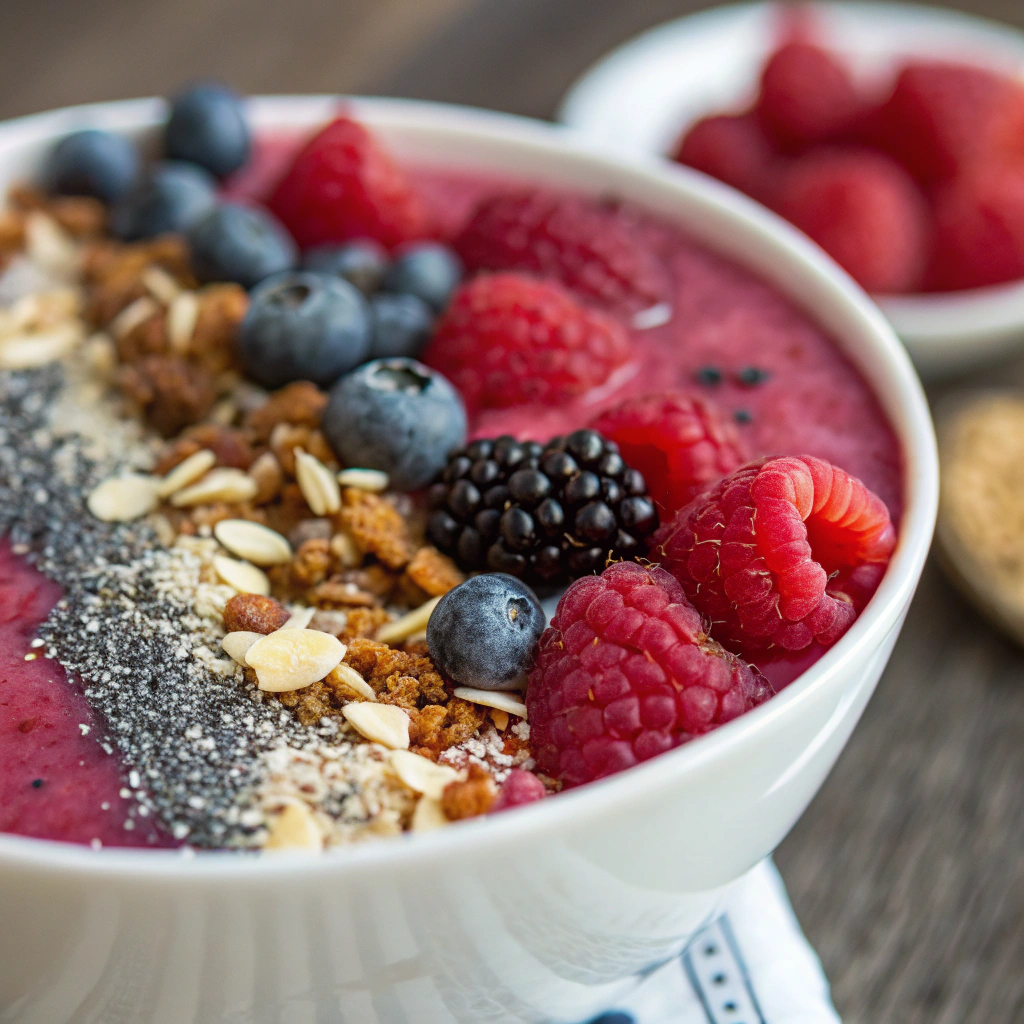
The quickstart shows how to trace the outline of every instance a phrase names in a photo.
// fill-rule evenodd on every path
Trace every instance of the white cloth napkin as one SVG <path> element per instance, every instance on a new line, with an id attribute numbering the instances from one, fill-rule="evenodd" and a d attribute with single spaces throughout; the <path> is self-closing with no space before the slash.
<path id="1" fill-rule="evenodd" d="M 697 935 L 684 954 L 653 973 L 622 1005 L 612 1008 L 630 1014 L 637 1024 L 840 1024 L 840 1019 L 832 1005 L 828 985 L 819 960 L 801 931 L 778 871 L 768 859 L 746 877 L 728 901 L 722 916 Z"/>

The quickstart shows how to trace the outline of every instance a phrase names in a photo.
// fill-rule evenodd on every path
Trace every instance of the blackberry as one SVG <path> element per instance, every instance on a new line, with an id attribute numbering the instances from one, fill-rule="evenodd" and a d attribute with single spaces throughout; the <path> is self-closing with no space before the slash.
<path id="1" fill-rule="evenodd" d="M 625 463 L 614 443 L 593 430 L 580 430 L 542 445 L 534 441 L 520 442 L 509 436 L 479 440 L 454 454 L 428 495 L 431 508 L 427 534 L 435 545 L 469 571 L 502 572 L 541 584 L 557 584 L 603 570 L 609 560 L 632 559 L 646 552 L 646 539 L 659 523 L 642 474 Z"/>

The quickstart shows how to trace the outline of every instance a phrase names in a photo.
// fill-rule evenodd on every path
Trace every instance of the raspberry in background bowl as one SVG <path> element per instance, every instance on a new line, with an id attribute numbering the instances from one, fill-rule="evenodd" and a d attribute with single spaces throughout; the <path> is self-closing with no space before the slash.
<path id="1" fill-rule="evenodd" d="M 566 187 L 611 188 L 684 225 L 691 234 L 769 280 L 827 328 L 874 389 L 902 445 L 907 486 L 900 546 L 873 602 L 839 644 L 786 692 L 717 733 L 628 773 L 530 809 L 405 843 L 366 848 L 312 862 L 291 856 L 260 863 L 217 854 L 188 861 L 175 854 L 60 849 L 28 840 L 0 838 L 0 889 L 19 949 L 5 949 L 4 999 L 33 1001 L 44 988 L 75 1006 L 89 996 L 107 1006 L 124 997 L 121 968 L 131 958 L 133 974 L 166 983 L 166 992 L 187 991 L 209 1020 L 224 1016 L 225 984 L 248 1006 L 257 990 L 231 956 L 245 936 L 259 936 L 266 960 L 259 992 L 264 1004 L 283 1005 L 295 997 L 295 976 L 278 976 L 273 967 L 299 934 L 324 953 L 350 942 L 357 949 L 368 933 L 367 922 L 392 921 L 377 951 L 345 959 L 362 989 L 390 999 L 395 979 L 381 965 L 393 955 L 432 953 L 415 975 L 434 1002 L 418 1005 L 421 1019 L 474 1019 L 452 991 L 520 1002 L 526 1019 L 583 1017 L 631 983 L 632 973 L 671 954 L 709 912 L 722 888 L 774 847 L 821 782 L 874 685 L 923 562 L 934 510 L 934 467 L 927 413 L 913 375 L 882 321 L 815 250 L 777 229 L 769 218 L 703 184 L 685 184 L 575 149 L 550 130 L 483 114 L 388 103 L 356 105 L 360 117 L 382 132 L 404 160 L 515 170 Z M 12 176 L 24 174 L 43 145 L 68 125 L 62 114 L 15 124 L 2 148 Z M 259 127 L 318 124 L 329 115 L 333 100 L 254 103 Z M 97 933 L 110 924 L 108 961 L 84 991 L 78 972 L 67 973 L 42 950 L 96 947 Z M 94 111 L 99 123 L 141 132 L 160 116 L 155 106 L 116 105 Z M 315 980 L 302 984 L 303 999 L 337 1010 L 338 987 Z M 616 952 L 596 973 L 586 952 L 596 943 Z M 210 972 L 197 981 L 191 952 L 202 945 Z M 696 818 L 710 823 L 698 842 L 688 824 Z M 181 917 L 181 900 L 191 900 L 196 913 Z M 160 956 L 140 958 L 139 949 L 162 949 Z"/>
<path id="2" fill-rule="evenodd" d="M 795 22 L 810 25 L 807 34 L 831 47 L 852 64 L 857 80 L 885 80 L 895 61 L 912 60 L 962 62 L 1018 78 L 1024 63 L 1024 39 L 1013 29 L 956 12 L 896 4 L 822 3 L 804 9 L 795 17 L 781 4 L 756 3 L 731 6 L 691 16 L 652 30 L 612 53 L 581 79 L 564 101 L 561 118 L 603 145 L 654 153 L 670 153 L 684 128 L 717 111 L 740 111 L 753 103 L 762 66 L 778 45 L 790 36 Z M 1013 351 L 1024 338 L 1024 285 L 1014 282 L 954 292 L 876 296 L 922 373 L 936 376 L 960 372 Z M 761 157 L 744 142 L 742 167 Z"/>

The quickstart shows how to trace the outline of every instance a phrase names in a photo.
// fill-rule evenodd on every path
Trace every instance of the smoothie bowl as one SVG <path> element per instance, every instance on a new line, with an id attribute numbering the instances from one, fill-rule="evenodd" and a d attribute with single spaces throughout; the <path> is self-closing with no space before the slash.
<path id="1" fill-rule="evenodd" d="M 188 247 L 138 225 L 167 207 L 131 199 L 110 220 L 121 239 L 95 238 L 58 202 L 20 189 L 21 240 L 4 276 L 29 337 L 2 343 L 8 545 L 4 549 L 3 799 L 0 803 L 0 1021 L 278 1020 L 292 1014 L 365 1021 L 582 1020 L 687 943 L 731 885 L 783 839 L 834 763 L 885 665 L 924 563 L 936 508 L 936 467 L 928 410 L 906 356 L 872 304 L 811 245 L 768 212 L 703 178 L 594 155 L 560 131 L 494 114 L 381 100 L 340 102 L 282 97 L 249 104 L 259 157 L 224 187 L 241 207 L 206 206 L 187 228 Z M 57 139 L 81 127 L 106 129 L 157 147 L 167 111 L 159 101 L 59 110 L 0 128 L 0 186 L 39 181 Z M 225 225 L 267 195 L 281 221 Z M 562 601 L 547 632 L 535 592 Z M 323 181 L 375 169 L 342 193 Z M 309 204 L 331 194 L 333 215 Z"/>

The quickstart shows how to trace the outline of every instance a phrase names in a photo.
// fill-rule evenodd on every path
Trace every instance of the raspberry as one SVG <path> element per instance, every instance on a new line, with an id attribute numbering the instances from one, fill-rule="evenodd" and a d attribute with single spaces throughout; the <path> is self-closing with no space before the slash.
<path id="1" fill-rule="evenodd" d="M 933 260 L 928 283 L 930 287 L 939 290 L 984 287 L 1024 277 L 1024 166 L 995 165 L 976 168 L 938 190 L 935 199 L 936 233 Z"/>
<path id="2" fill-rule="evenodd" d="M 501 786 L 497 798 L 490 809 L 490 813 L 495 813 L 517 807 L 543 799 L 546 795 L 546 790 L 543 783 L 532 773 L 526 770 L 518 768 L 513 768 Z"/>
<path id="3" fill-rule="evenodd" d="M 349 117 L 338 117 L 304 145 L 270 197 L 268 205 L 303 248 L 355 238 L 372 238 L 390 247 L 426 235 L 428 226 L 425 206 L 400 167 L 367 128 Z"/>
<path id="4" fill-rule="evenodd" d="M 776 646 L 789 651 L 802 650 L 815 641 L 829 647 L 845 632 L 880 581 L 895 543 L 895 533 L 885 504 L 856 478 L 820 459 L 805 457 L 767 457 L 741 468 L 681 511 L 654 535 L 651 555 L 678 579 L 695 607 L 711 621 L 711 630 L 721 643 L 749 651 Z"/>
<path id="5" fill-rule="evenodd" d="M 550 626 L 541 637 L 527 693 L 532 748 L 539 769 L 571 787 L 609 775 L 678 746 L 742 714 L 772 695 L 770 686 L 757 670 L 724 649 L 703 632 L 699 613 L 688 603 L 678 582 L 664 569 L 623 562 L 612 565 L 600 576 L 585 577 L 571 585 L 563 596 Z"/>
<path id="6" fill-rule="evenodd" d="M 883 154 L 861 149 L 824 149 L 797 159 L 783 178 L 774 204 L 777 211 L 816 241 L 867 290 L 876 293 L 897 293 L 917 290 L 922 282 L 930 239 L 929 214 L 925 200 L 913 180 L 899 164 Z"/>
<path id="7" fill-rule="evenodd" d="M 532 402 L 554 406 L 581 395 L 602 383 L 630 357 L 630 341 L 622 325 L 608 316 L 580 305 L 567 290 L 554 281 L 538 280 L 515 272 L 480 276 L 462 285 L 455 293 L 422 357 L 423 361 L 444 373 L 458 387 L 470 409 L 511 406 Z"/>
<path id="8" fill-rule="evenodd" d="M 806 42 L 795 41 L 783 45 L 771 56 L 762 73 L 761 90 L 756 109 L 759 118 L 780 146 L 798 148 L 809 144 L 837 139 L 853 126 L 860 112 L 861 102 L 849 71 L 835 55 L 822 47 Z"/>
<path id="9" fill-rule="evenodd" d="M 709 400 L 677 391 L 629 397 L 602 412 L 591 424 L 594 429 L 618 444 L 623 460 L 643 473 L 650 494 L 663 514 L 675 512 L 705 488 L 742 464 L 749 456 L 734 424 Z"/>
<path id="10" fill-rule="evenodd" d="M 769 194 L 779 158 L 756 116 L 751 114 L 708 116 L 693 124 L 678 142 L 672 157 L 679 163 L 699 170 L 751 196 L 760 197 Z"/>
<path id="11" fill-rule="evenodd" d="M 907 64 L 899 74 L 892 94 L 873 118 L 874 141 L 902 162 L 924 184 L 945 180 L 978 162 L 999 157 L 1018 158 L 1024 156 L 1024 88 L 1009 77 L 993 71 L 962 64 L 938 62 L 915 62 Z"/>
<path id="12" fill-rule="evenodd" d="M 617 314 L 633 314 L 670 298 L 667 270 L 655 255 L 635 218 L 621 206 L 580 197 L 569 197 L 542 190 L 531 189 L 503 192 L 481 201 L 456 241 L 456 248 L 469 270 L 516 270 L 559 281 L 580 297 Z"/>

